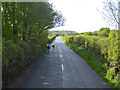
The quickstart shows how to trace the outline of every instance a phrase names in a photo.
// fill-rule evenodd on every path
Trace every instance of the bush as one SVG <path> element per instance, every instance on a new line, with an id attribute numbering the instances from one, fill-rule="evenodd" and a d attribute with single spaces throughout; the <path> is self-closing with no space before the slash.
<path id="1" fill-rule="evenodd" d="M 65 34 L 61 34 L 61 36 L 65 36 Z"/>
<path id="2" fill-rule="evenodd" d="M 107 37 L 109 36 L 110 29 L 108 28 L 101 28 L 98 32 L 98 36 L 102 36 Z"/>
<path id="3" fill-rule="evenodd" d="M 96 36 L 98 36 L 98 31 L 94 31 L 92 34 Z"/>
<path id="4" fill-rule="evenodd" d="M 3 36 L 2 40 L 3 38 L 2 47 L 2 70 L 5 72 L 2 72 L 2 76 L 3 82 L 2 86 L 5 87 L 7 87 L 8 83 L 10 83 L 12 78 L 13 78 L 19 74 L 22 70 L 23 69 L 28 65 L 31 63 L 35 62 L 41 58 L 44 54 L 46 50 L 46 45 L 48 42 L 48 35 L 47 31 L 44 31 L 39 35 L 39 39 L 37 39 L 33 41 L 31 40 L 30 42 L 26 42 L 22 40 L 17 40 L 16 43 L 13 39 L 9 40 L 6 40 Z M 49 39 L 51 43 L 52 42 L 58 34 L 56 34 L 52 35 Z"/>
<path id="5" fill-rule="evenodd" d="M 80 33 L 78 34 L 83 35 L 85 33 Z"/>
<path id="6" fill-rule="evenodd" d="M 85 32 L 84 35 L 93 35 L 92 32 Z"/>
<path id="7" fill-rule="evenodd" d="M 2 63 L 2 68 L 4 72 L 2 73 L 3 77 L 2 78 L 4 82 L 3 84 L 7 84 L 8 80 L 13 77 L 14 77 L 14 75 L 18 73 L 21 68 L 25 65 L 26 61 L 24 62 L 25 55 L 23 54 L 25 54 L 24 50 L 25 49 L 21 47 L 17 44 L 13 42 L 13 40 L 4 41 L 3 39 L 3 50 L 2 57 L 2 61 L 3 65 Z"/>
<path id="8" fill-rule="evenodd" d="M 58 34 L 52 34 L 48 36 L 48 42 L 49 44 L 52 43 L 53 40 L 58 36 L 60 35 Z"/>

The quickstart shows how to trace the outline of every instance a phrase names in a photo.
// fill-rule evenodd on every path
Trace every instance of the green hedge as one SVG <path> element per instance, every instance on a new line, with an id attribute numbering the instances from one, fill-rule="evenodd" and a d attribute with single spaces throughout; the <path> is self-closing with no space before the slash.
<path id="1" fill-rule="evenodd" d="M 23 2 L 2 2 L 1 6 L 2 10 L 1 12 L 2 14 L 2 49 L 3 47 L 2 52 L 2 80 L 3 80 L 2 84 L 3 88 L 7 88 L 8 84 L 13 82 L 13 78 L 20 74 L 24 69 L 25 68 L 29 67 L 32 64 L 41 58 L 44 54 L 46 50 L 46 46 L 49 40 L 48 37 L 48 29 L 50 29 L 57 25 L 61 25 L 61 22 L 63 25 L 64 21 L 62 15 L 55 10 L 53 9 L 53 5 L 47 2 Z M 53 38 L 51 38 L 50 40 L 52 43 Z"/>
<path id="2" fill-rule="evenodd" d="M 80 50 L 75 50 L 79 48 L 77 47 L 81 47 L 85 49 L 86 50 L 91 51 L 91 52 L 96 54 L 96 56 L 100 59 L 101 67 L 107 71 L 105 77 L 114 87 L 120 87 L 120 77 L 119 79 L 120 75 L 120 48 L 119 49 L 120 41 L 120 31 L 118 30 L 113 30 L 109 32 L 109 36 L 108 38 L 106 37 L 95 36 L 83 35 L 68 36 L 64 36 L 63 39 L 66 43 L 66 44 L 72 48 L 74 49 L 72 50 L 78 51 Z"/>
<path id="3" fill-rule="evenodd" d="M 54 39 L 58 36 L 60 35 L 58 34 L 52 34 L 48 36 L 48 40 L 50 40 L 48 42 L 49 44 L 53 42 Z"/>
<path id="4" fill-rule="evenodd" d="M 14 40 L 5 40 L 3 37 L 2 48 L 2 70 L 4 70 L 3 74 L 2 72 L 3 87 L 7 87 L 7 86 L 11 81 L 11 79 L 15 77 L 19 73 L 28 65 L 31 63 L 38 61 L 44 54 L 46 50 L 46 46 L 49 40 L 50 40 L 51 43 L 55 38 L 58 35 L 54 35 L 50 38 L 46 37 L 49 35 L 46 35 L 46 31 L 45 31 L 40 35 L 40 39 L 36 40 L 38 41 L 30 42 L 26 42 L 22 40 L 18 40 L 17 42 L 14 42 Z"/>

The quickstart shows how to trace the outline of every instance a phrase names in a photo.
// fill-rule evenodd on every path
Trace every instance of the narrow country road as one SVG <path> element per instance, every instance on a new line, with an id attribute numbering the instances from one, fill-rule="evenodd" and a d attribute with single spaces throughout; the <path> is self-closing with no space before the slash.
<path id="1" fill-rule="evenodd" d="M 84 59 L 83 59 L 77 54 L 73 51 L 66 45 L 65 45 L 60 36 L 59 36 L 54 40 L 55 48 L 54 50 L 50 49 L 50 53 L 46 52 L 46 53 L 42 59 L 37 63 L 33 69 L 33 70 L 27 78 L 20 87 L 21 88 L 110 88 L 98 74 L 86 63 Z"/>

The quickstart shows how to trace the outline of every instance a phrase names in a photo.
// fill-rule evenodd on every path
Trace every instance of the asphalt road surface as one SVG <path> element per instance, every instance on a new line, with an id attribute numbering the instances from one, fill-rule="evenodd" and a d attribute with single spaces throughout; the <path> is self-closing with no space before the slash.
<path id="1" fill-rule="evenodd" d="M 83 59 L 77 54 L 73 51 L 66 45 L 64 43 L 60 36 L 58 36 L 54 41 L 55 47 L 54 51 L 51 47 L 49 54 L 47 51 L 46 53 L 42 59 L 37 63 L 33 69 L 33 70 L 27 78 L 20 87 L 21 88 L 110 88 L 98 74 L 86 63 L 84 59 Z"/>

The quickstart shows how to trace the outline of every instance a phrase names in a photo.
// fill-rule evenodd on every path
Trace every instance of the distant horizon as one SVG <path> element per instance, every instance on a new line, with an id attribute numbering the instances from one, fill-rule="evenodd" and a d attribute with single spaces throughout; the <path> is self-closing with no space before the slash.
<path id="1" fill-rule="evenodd" d="M 80 33 L 74 30 L 48 30 L 51 31 L 70 31 Z"/>
<path id="2" fill-rule="evenodd" d="M 47 31 L 70 31 L 78 33 L 82 33 L 89 32 L 95 32 L 93 31 L 88 31 L 82 32 L 78 32 L 74 30 L 51 30 L 53 29 Z M 98 31 L 102 28 L 110 28 L 108 27 L 102 27 L 98 30 L 95 31 Z M 118 30 L 116 29 L 109 29 L 112 30 Z"/>

